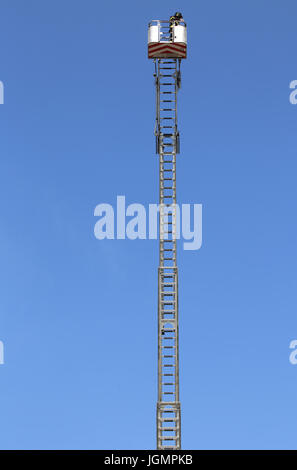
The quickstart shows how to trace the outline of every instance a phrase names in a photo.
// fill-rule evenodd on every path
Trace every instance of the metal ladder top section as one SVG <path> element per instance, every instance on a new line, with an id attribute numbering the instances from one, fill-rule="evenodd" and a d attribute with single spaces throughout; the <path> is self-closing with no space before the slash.
<path id="1" fill-rule="evenodd" d="M 156 123 L 155 127 L 156 143 L 156 151 L 159 155 L 159 231 L 160 229 L 158 284 L 158 392 L 157 415 L 157 449 L 181 449 L 181 420 L 179 396 L 179 349 L 178 326 L 178 277 L 176 253 L 176 225 L 177 221 L 176 212 L 176 155 L 179 151 L 179 134 L 177 126 L 177 92 L 180 85 L 180 59 L 155 59 L 156 107 Z"/>

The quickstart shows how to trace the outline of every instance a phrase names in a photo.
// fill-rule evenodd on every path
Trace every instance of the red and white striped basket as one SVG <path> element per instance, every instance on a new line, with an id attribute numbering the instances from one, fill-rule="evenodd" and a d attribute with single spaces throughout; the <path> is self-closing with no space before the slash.
<path id="1" fill-rule="evenodd" d="M 157 42 L 153 43 L 148 43 L 148 59 L 155 58 L 187 58 L 187 46 L 185 43 L 181 43 L 175 42 L 177 43 L 161 42 Z"/>

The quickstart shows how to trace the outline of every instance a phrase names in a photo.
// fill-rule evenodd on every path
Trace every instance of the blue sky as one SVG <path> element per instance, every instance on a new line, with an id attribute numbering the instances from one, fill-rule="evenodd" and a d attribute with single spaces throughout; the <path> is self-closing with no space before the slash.
<path id="1" fill-rule="evenodd" d="M 128 203 L 158 203 L 158 169 L 153 133 L 155 110 L 152 63 L 146 57 L 147 22 L 181 10 L 188 25 L 188 59 L 182 65 L 182 88 L 179 95 L 181 154 L 178 158 L 178 202 L 203 204 L 203 246 L 197 252 L 178 250 L 180 298 L 180 368 L 182 415 L 182 445 L 184 449 L 296 449 L 297 396 L 297 367 L 289 363 L 289 342 L 297 337 L 296 296 L 296 153 L 297 107 L 289 103 L 289 83 L 297 78 L 296 55 L 296 24 L 297 6 L 295 1 L 188 1 L 184 4 L 166 1 L 126 2 L 5 0 L 1 2 L 0 29 L 1 55 L 0 80 L 4 83 L 5 103 L 0 106 L 0 207 L 1 213 L 0 236 L 0 340 L 4 342 L 5 364 L 0 366 L 0 449 L 153 449 L 155 445 L 155 409 L 157 394 L 157 283 L 158 245 L 156 241 L 98 240 L 94 237 L 94 207 L 101 202 L 115 203 L 117 195 L 125 195 Z"/>

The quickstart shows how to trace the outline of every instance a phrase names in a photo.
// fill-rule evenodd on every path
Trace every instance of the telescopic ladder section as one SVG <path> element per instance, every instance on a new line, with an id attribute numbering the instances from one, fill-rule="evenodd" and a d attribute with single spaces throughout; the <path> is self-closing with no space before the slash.
<path id="1" fill-rule="evenodd" d="M 177 127 L 177 92 L 180 85 L 180 59 L 172 58 L 154 59 L 155 65 L 156 100 L 156 124 L 155 129 L 157 152 L 159 156 L 159 228 L 160 232 L 159 249 L 158 294 L 158 392 L 157 415 L 157 449 L 181 449 L 181 418 L 179 396 L 179 351 L 178 322 L 178 277 L 176 251 L 177 218 L 176 195 L 176 155 L 179 151 L 179 135 Z"/>

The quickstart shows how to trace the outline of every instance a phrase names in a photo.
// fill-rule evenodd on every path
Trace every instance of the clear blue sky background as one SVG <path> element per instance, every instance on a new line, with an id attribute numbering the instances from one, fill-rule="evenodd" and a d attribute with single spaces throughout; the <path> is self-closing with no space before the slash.
<path id="1" fill-rule="evenodd" d="M 297 337 L 296 296 L 296 157 L 297 107 L 289 103 L 289 83 L 297 77 L 296 0 L 202 1 L 99 2 L 94 0 L 37 1 L 2 0 L 0 12 L 0 78 L 5 86 L 5 104 L 0 106 L 0 211 L 0 254 L 1 258 L 0 337 L 5 347 L 5 364 L 0 367 L 0 447 L 4 449 L 153 449 L 155 445 L 155 408 L 157 393 L 157 284 L 158 246 L 156 241 L 99 241 L 93 236 L 95 206 L 101 202 L 114 203 L 117 195 L 126 195 L 127 203 L 138 202 L 145 204 L 158 202 L 158 168 L 153 135 L 154 111 L 153 63 L 146 58 L 147 23 L 153 18 L 165 18 L 180 9 L 188 23 L 188 60 L 183 63 L 183 86 L 179 96 L 181 139 L 181 154 L 178 160 L 178 202 L 203 204 L 203 247 L 197 252 L 179 250 L 180 288 L 180 340 L 182 423 L 182 444 L 185 449 L 296 448 L 297 404 L 297 367 L 289 363 L 289 342 Z"/>

